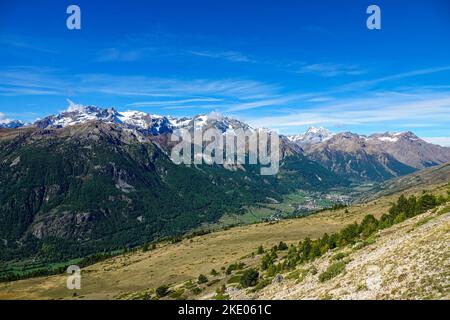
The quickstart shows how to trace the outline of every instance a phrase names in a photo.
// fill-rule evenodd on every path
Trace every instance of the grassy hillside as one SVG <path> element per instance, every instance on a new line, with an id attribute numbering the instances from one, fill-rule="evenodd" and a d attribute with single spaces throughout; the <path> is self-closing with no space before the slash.
<path id="1" fill-rule="evenodd" d="M 265 248 L 277 245 L 281 240 L 289 244 L 296 244 L 306 237 L 319 238 L 326 232 L 330 234 L 338 231 L 348 224 L 361 221 L 364 216 L 372 213 L 377 219 L 387 212 L 399 195 L 390 195 L 367 203 L 332 211 L 326 211 L 302 218 L 280 221 L 276 223 L 264 223 L 230 229 L 184 240 L 180 242 L 160 244 L 156 249 L 145 252 L 141 250 L 130 252 L 84 268 L 82 275 L 82 290 L 77 291 L 76 299 L 87 299 L 142 298 L 151 293 L 158 287 L 164 284 L 189 288 L 195 292 L 197 277 L 201 274 L 208 275 L 210 282 L 206 285 L 202 285 L 202 292 L 195 294 L 188 291 L 192 298 L 211 298 L 223 283 L 233 282 L 232 276 L 224 275 L 226 268 L 239 261 L 244 262 L 246 267 L 259 264 L 258 258 L 251 255 L 262 244 Z M 74 298 L 73 293 L 65 288 L 66 275 L 57 275 L 0 284 L 0 298 L 5 299 L 30 298 L 37 299 L 67 299 Z M 443 185 L 432 190 L 437 194 L 446 194 L 447 186 Z M 218 272 L 219 276 L 210 275 L 213 268 Z M 414 190 L 405 194 L 418 192 Z"/>
<path id="2" fill-rule="evenodd" d="M 450 162 L 442 165 L 429 168 L 398 178 L 390 180 L 377 186 L 368 192 L 365 199 L 374 199 L 378 197 L 405 191 L 417 190 L 421 190 L 424 188 L 428 188 L 445 183 L 450 180 Z"/>
<path id="3" fill-rule="evenodd" d="M 450 299 L 450 267 L 448 246 L 450 242 L 450 207 L 448 203 L 437 210 L 432 210 L 379 232 L 370 244 L 362 248 L 357 245 L 330 252 L 313 262 L 304 265 L 300 268 L 286 275 L 284 279 L 278 283 L 273 283 L 257 293 L 239 291 L 230 297 L 237 299 L 249 298 L 256 299 L 391 299 Z"/>

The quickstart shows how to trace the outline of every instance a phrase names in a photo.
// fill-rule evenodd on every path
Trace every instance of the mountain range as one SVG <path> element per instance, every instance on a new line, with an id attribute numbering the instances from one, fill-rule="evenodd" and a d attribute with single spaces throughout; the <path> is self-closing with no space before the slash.
<path id="1" fill-rule="evenodd" d="M 19 128 L 25 126 L 25 123 L 21 122 L 23 121 L 15 120 L 5 120 L 0 122 L 0 128 L 5 128 L 12 129 Z"/>
<path id="2" fill-rule="evenodd" d="M 258 165 L 244 165 L 239 168 L 216 165 L 175 165 L 168 155 L 169 144 L 162 145 L 166 134 L 178 126 L 215 125 L 227 132 L 246 124 L 223 117 L 199 116 L 192 119 L 174 119 L 137 113 L 120 113 L 112 109 L 72 106 L 68 111 L 40 120 L 33 124 L 14 129 L 0 129 L 0 239 L 0 260 L 9 260 L 19 256 L 25 258 L 34 256 L 57 261 L 101 251 L 109 251 L 181 234 L 207 223 L 216 223 L 226 212 L 243 213 L 248 204 L 280 201 L 283 195 L 298 189 L 323 190 L 345 185 L 345 181 L 299 152 L 296 146 L 285 145 L 278 176 L 260 176 Z"/>
<path id="3" fill-rule="evenodd" d="M 349 132 L 339 133 L 333 133 L 323 128 L 310 128 L 304 135 L 289 136 L 289 140 L 299 145 L 307 156 L 337 174 L 357 182 L 380 182 L 414 172 L 429 167 L 445 163 L 450 161 L 450 148 L 432 144 L 421 139 L 411 132 L 373 134 L 369 136 L 361 135 Z"/>
<path id="4" fill-rule="evenodd" d="M 296 135 L 282 136 L 282 150 L 290 154 L 301 154 L 316 162 L 341 177 L 356 182 L 379 182 L 450 161 L 450 148 L 432 144 L 421 139 L 411 132 L 392 133 L 394 132 L 377 133 L 367 136 L 349 132 L 333 133 L 327 129 L 311 127 L 304 133 Z M 49 116 L 30 124 L 26 124 L 20 121 L 11 121 L 0 123 L 0 128 L 36 127 L 42 129 L 51 129 L 63 128 L 92 121 L 98 121 L 111 124 L 117 124 L 140 133 L 156 143 L 168 153 L 171 147 L 166 135 L 177 129 L 209 128 L 214 127 L 224 134 L 233 134 L 236 129 L 253 130 L 249 125 L 244 122 L 213 112 L 209 114 L 182 118 L 154 115 L 138 111 L 119 112 L 113 108 L 104 109 L 99 107 L 78 105 L 69 100 L 69 107 L 66 111 L 56 115 Z"/>
<path id="5" fill-rule="evenodd" d="M 109 251 L 182 234 L 208 223 L 216 223 L 226 212 L 245 213 L 248 205 L 280 201 L 284 195 L 299 189 L 326 193 L 337 188 L 347 188 L 353 183 L 379 182 L 427 167 L 450 161 L 450 149 L 430 144 L 420 139 L 410 132 L 398 134 L 389 133 L 363 136 L 352 133 L 332 133 L 325 129 L 311 129 L 303 135 L 281 137 L 281 156 L 279 173 L 273 176 L 260 176 L 258 165 L 227 166 L 223 165 L 174 165 L 169 156 L 171 146 L 169 136 L 175 129 L 216 128 L 225 135 L 232 134 L 238 129 L 256 130 L 244 122 L 214 113 L 187 118 L 179 118 L 153 115 L 137 111 L 120 112 L 112 108 L 105 109 L 93 106 L 81 106 L 71 102 L 67 110 L 59 114 L 46 117 L 31 124 L 17 122 L 2 123 L 0 130 L 0 245 L 0 260 L 10 260 L 16 257 L 36 257 L 58 261 L 102 251 Z"/>

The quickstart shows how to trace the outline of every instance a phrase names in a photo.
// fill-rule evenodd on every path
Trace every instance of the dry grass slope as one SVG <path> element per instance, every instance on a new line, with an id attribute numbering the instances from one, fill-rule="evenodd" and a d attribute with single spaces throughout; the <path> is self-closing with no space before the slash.
<path id="1" fill-rule="evenodd" d="M 318 274 L 326 270 L 332 262 L 336 252 L 332 252 L 302 268 L 314 268 L 319 272 L 315 275 L 310 273 L 299 283 L 294 280 L 285 281 L 280 284 L 273 284 L 254 296 L 246 296 L 251 298 L 264 299 L 450 299 L 450 211 L 448 207 L 445 211 L 429 212 L 382 231 L 378 234 L 376 242 L 362 249 L 346 249 L 345 269 L 335 277 L 324 282 L 319 281 Z M 233 298 L 244 298 L 245 294 L 240 294 Z"/>
<path id="2" fill-rule="evenodd" d="M 76 297 L 66 287 L 66 275 L 51 276 L 0 284 L 0 299 L 106 299 L 129 298 L 157 287 L 162 284 L 182 284 L 195 279 L 202 273 L 208 275 L 212 268 L 218 270 L 237 261 L 257 249 L 261 244 L 268 248 L 282 241 L 289 243 L 296 243 L 306 237 L 317 238 L 326 232 L 333 233 L 350 223 L 361 220 L 366 214 L 372 214 L 377 218 L 386 212 L 398 195 L 390 195 L 368 203 L 350 207 L 347 213 L 344 209 L 336 211 L 327 211 L 299 219 L 286 220 L 271 224 L 265 223 L 230 229 L 184 240 L 175 244 L 164 244 L 149 252 L 135 251 L 86 267 L 82 272 L 82 289 L 78 291 Z M 328 294 L 332 297 L 352 298 L 357 297 L 365 298 L 406 297 L 409 291 L 388 292 L 383 290 L 374 295 L 363 290 L 356 290 L 362 283 L 352 276 L 365 271 L 373 256 L 373 264 L 383 261 L 393 261 L 383 266 L 383 280 L 394 282 L 398 277 L 405 278 L 400 282 L 402 286 L 419 280 L 410 279 L 407 270 L 403 271 L 396 256 L 403 256 L 407 260 L 417 260 L 417 274 L 424 267 L 429 268 L 428 278 L 420 278 L 420 281 L 433 281 L 433 265 L 438 262 L 443 263 L 443 257 L 436 255 L 438 261 L 425 262 L 434 250 L 448 253 L 448 215 L 444 215 L 397 239 L 397 232 L 413 228 L 407 224 L 396 226 L 391 236 L 387 233 L 374 252 L 357 253 L 346 267 L 345 279 L 340 277 L 327 283 L 322 287 L 317 285 L 308 293 L 286 283 L 286 292 L 280 288 L 270 287 L 255 297 L 280 298 L 322 298 Z M 211 298 L 216 288 L 223 283 L 218 282 L 215 286 L 205 288 L 203 293 L 196 298 Z M 434 224 L 442 221 L 446 222 L 433 232 L 428 232 Z M 255 259 L 245 258 L 245 264 L 259 263 Z M 415 249 L 410 240 L 414 236 L 419 246 Z M 246 293 L 237 290 L 234 294 L 235 299 Z M 437 194 L 445 191 L 446 187 L 442 186 L 436 189 Z M 318 267 L 325 268 L 327 263 L 323 261 Z M 444 231 L 446 237 L 440 237 Z M 427 248 L 428 241 L 432 244 Z M 421 293 L 425 297 L 427 292 Z"/>

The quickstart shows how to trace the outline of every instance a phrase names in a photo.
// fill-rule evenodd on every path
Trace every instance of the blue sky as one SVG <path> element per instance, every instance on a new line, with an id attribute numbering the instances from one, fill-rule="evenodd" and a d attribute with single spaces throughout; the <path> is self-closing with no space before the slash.
<path id="1" fill-rule="evenodd" d="M 248 121 L 253 125 L 278 129 L 286 135 L 301 132 L 310 126 L 324 126 L 334 131 L 352 131 L 364 134 L 377 132 L 410 130 L 432 141 L 450 145 L 450 4 L 447 0 L 421 1 L 407 0 L 277 1 L 193 0 L 177 1 L 165 0 L 89 1 L 83 0 L 34 2 L 19 0 L 0 0 L 0 119 L 18 119 L 29 121 L 65 110 L 68 98 L 80 104 L 92 104 L 104 107 L 114 106 L 119 110 L 137 110 L 164 115 L 185 116 L 216 111 Z M 371 3 L 380 6 L 382 14 L 382 30 L 366 29 L 366 9 Z M 81 7 L 81 30 L 67 30 L 66 25 L 66 9 L 72 3 Z"/>

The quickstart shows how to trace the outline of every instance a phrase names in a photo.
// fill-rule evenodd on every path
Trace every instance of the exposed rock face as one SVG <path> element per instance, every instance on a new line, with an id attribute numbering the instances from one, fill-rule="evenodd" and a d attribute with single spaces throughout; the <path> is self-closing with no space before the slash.
<path id="1" fill-rule="evenodd" d="M 420 169 L 445 163 L 450 161 L 450 149 L 429 143 L 421 139 L 411 132 L 405 132 L 403 133 L 389 133 L 372 135 L 367 139 L 373 148 L 385 151 L 401 162 L 416 169 Z"/>
<path id="2" fill-rule="evenodd" d="M 405 164 L 399 161 L 392 155 L 380 149 L 374 149 L 367 138 L 351 133 L 342 133 L 334 136 L 330 139 L 324 142 L 317 144 L 304 145 L 305 154 L 315 161 L 319 162 L 327 168 L 338 174 L 349 178 L 356 181 L 382 181 L 399 176 L 414 172 L 416 169 Z"/>

